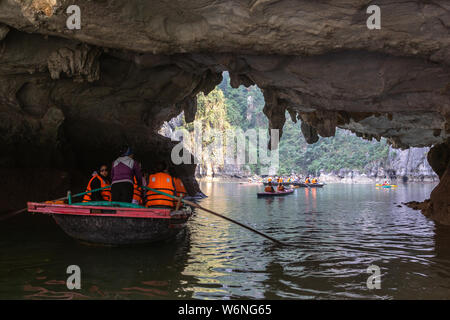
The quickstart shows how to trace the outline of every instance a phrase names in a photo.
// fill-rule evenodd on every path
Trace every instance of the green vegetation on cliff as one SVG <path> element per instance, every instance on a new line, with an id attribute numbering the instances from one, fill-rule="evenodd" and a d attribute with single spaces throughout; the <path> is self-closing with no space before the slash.
<path id="1" fill-rule="evenodd" d="M 380 142 L 363 140 L 350 132 L 342 129 L 337 129 L 335 137 L 321 138 L 314 144 L 307 144 L 301 132 L 299 121 L 295 124 L 287 113 L 287 119 L 284 127 L 279 149 L 280 169 L 280 174 L 290 174 L 292 170 L 297 173 L 317 175 L 321 169 L 327 172 L 343 169 L 357 169 L 361 170 L 368 164 L 378 161 L 383 161 L 387 159 L 389 147 L 384 139 Z M 268 129 L 268 121 L 262 111 L 264 104 L 264 98 L 260 89 L 256 85 L 248 88 L 241 86 L 235 89 L 231 87 L 228 73 L 224 73 L 223 81 L 208 95 L 198 94 L 198 109 L 195 120 L 202 122 L 204 132 L 209 129 L 215 129 L 223 132 L 230 128 L 246 130 L 251 129 Z M 259 165 L 249 165 L 250 170 L 254 173 L 259 173 Z M 185 128 L 192 132 L 194 124 L 184 124 Z M 204 146 L 210 144 L 212 140 L 204 141 Z"/>
<path id="2" fill-rule="evenodd" d="M 363 169 L 368 163 L 387 159 L 389 147 L 384 138 L 381 142 L 363 140 L 350 132 L 342 129 L 337 129 L 335 137 L 321 138 L 314 144 L 307 144 L 301 132 L 300 121 L 295 124 L 287 113 L 287 119 L 284 127 L 279 149 L 280 165 L 280 173 L 289 174 L 292 170 L 296 172 L 316 174 L 321 168 L 327 172 L 344 168 L 351 169 Z M 263 115 L 264 99 L 262 92 L 256 85 L 248 88 L 241 86 L 234 90 L 230 85 L 228 73 L 224 73 L 223 81 L 218 87 L 224 94 L 228 122 L 233 126 L 246 130 L 250 128 L 262 128 L 267 129 L 268 125 L 267 118 Z"/>
<path id="3" fill-rule="evenodd" d="M 385 140 L 379 142 L 363 140 L 350 132 L 342 129 L 337 129 L 335 137 L 324 138 L 320 138 L 318 142 L 314 144 L 307 144 L 300 130 L 300 123 L 295 124 L 289 118 L 286 122 L 284 129 L 283 136 L 280 142 L 280 165 L 281 173 L 288 174 L 291 170 L 298 171 L 305 173 L 316 174 L 322 169 L 327 172 L 339 170 L 344 168 L 351 169 L 362 169 L 368 164 L 372 162 L 386 160 L 388 155 L 389 147 Z"/>

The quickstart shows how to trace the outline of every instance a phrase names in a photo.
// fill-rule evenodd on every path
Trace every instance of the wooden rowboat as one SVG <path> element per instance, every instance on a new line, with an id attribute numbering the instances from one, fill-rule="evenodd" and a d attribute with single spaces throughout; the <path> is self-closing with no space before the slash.
<path id="1" fill-rule="evenodd" d="M 261 192 L 257 193 L 257 197 L 269 197 L 280 196 L 284 196 L 290 194 L 292 194 L 294 191 L 294 189 L 289 189 L 284 191 L 270 192 Z"/>
<path id="2" fill-rule="evenodd" d="M 147 243 L 166 240 L 175 237 L 179 232 L 185 228 L 186 224 L 192 213 L 190 208 L 174 211 L 164 208 L 147 208 L 127 203 L 100 201 L 74 204 L 42 203 L 28 202 L 28 211 L 34 213 L 41 213 L 51 215 L 59 226 L 70 236 L 83 242 L 111 245 L 117 245 L 143 243 Z"/>

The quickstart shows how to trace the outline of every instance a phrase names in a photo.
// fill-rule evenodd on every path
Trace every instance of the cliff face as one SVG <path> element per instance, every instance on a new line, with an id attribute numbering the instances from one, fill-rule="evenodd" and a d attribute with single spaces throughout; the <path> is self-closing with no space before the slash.
<path id="1" fill-rule="evenodd" d="M 389 180 L 393 183 L 420 182 L 428 182 L 439 181 L 439 177 L 432 169 L 427 160 L 427 155 L 430 149 L 429 147 L 421 148 L 411 148 L 403 150 L 390 147 L 387 159 L 370 163 L 362 170 L 355 170 L 343 168 L 341 170 L 330 172 L 321 171 L 320 175 L 320 179 L 325 182 L 365 183 L 383 182 L 385 180 Z"/>
<path id="2" fill-rule="evenodd" d="M 427 160 L 427 155 L 430 149 L 431 148 L 426 147 L 424 148 L 412 148 L 404 150 L 394 149 L 390 148 L 387 167 L 388 172 L 397 179 L 404 182 L 411 181 L 438 181 L 439 179 L 438 175 L 432 169 Z"/>
<path id="3" fill-rule="evenodd" d="M 349 129 L 364 138 L 385 137 L 397 147 L 442 145 L 450 135 L 449 71 L 450 53 L 450 39 L 448 35 L 449 5 L 447 0 L 395 2 L 382 0 L 377 3 L 383 12 L 381 30 L 369 30 L 366 26 L 368 1 L 342 0 L 330 2 L 289 0 L 285 1 L 241 1 L 179 0 L 175 2 L 138 0 L 98 1 L 76 1 L 81 10 L 81 30 L 68 30 L 66 26 L 68 0 L 2 0 L 0 4 L 0 157 L 1 167 L 71 167 L 77 170 L 87 170 L 116 156 L 118 147 L 125 142 L 134 145 L 139 157 L 150 166 L 158 158 L 168 158 L 171 146 L 169 140 L 159 137 L 156 133 L 164 122 L 184 111 L 188 122 L 194 119 L 196 109 L 195 96 L 198 92 L 209 92 L 221 81 L 221 71 L 229 70 L 232 86 L 256 84 L 263 90 L 266 104 L 264 110 L 271 128 L 283 129 L 286 110 L 294 120 L 303 119 L 302 129 L 311 143 L 319 136 L 333 136 L 337 127 Z M 184 168 L 185 176 L 193 172 L 193 168 Z"/>

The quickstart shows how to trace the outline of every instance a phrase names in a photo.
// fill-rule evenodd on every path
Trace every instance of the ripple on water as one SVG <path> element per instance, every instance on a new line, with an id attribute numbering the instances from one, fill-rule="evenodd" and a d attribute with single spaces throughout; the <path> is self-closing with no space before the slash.
<path id="1" fill-rule="evenodd" d="M 188 224 L 187 232 L 175 243 L 136 248 L 92 248 L 79 245 L 61 232 L 50 218 L 31 217 L 36 223 L 13 222 L 6 227 L 0 224 L 0 275 L 0 298 L 60 299 L 171 298 L 228 299 L 244 298 L 255 299 L 393 299 L 448 299 L 450 290 L 450 230 L 439 228 L 417 211 L 394 205 L 402 202 L 427 199 L 433 185 L 412 185 L 400 186 L 395 190 L 376 190 L 370 185 L 328 185 L 318 190 L 296 189 L 294 194 L 278 199 L 259 199 L 254 195 L 261 187 L 230 184 L 202 184 L 202 190 L 210 197 L 200 201 L 202 205 L 239 221 L 293 246 L 280 247 L 257 235 L 220 218 L 198 211 Z M 76 263 L 81 265 L 86 285 L 79 295 L 70 295 L 63 285 L 65 266 Z M 367 267 L 374 264 L 380 267 L 382 285 L 380 290 L 367 290 Z"/>

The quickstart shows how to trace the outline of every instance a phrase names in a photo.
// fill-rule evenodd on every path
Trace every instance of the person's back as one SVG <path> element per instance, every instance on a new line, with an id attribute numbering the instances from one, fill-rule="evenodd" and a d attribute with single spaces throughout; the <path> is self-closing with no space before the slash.
<path id="1" fill-rule="evenodd" d="M 129 147 L 126 152 L 120 157 L 116 159 L 113 163 L 111 173 L 112 197 L 112 201 L 125 202 L 132 202 L 134 186 L 134 178 L 136 178 L 136 182 L 138 187 L 142 186 L 142 177 L 141 168 L 138 162 L 133 159 L 133 152 Z"/>
<path id="2" fill-rule="evenodd" d="M 285 190 L 284 186 L 280 183 L 277 188 L 277 191 L 285 191 Z"/>
<path id="3" fill-rule="evenodd" d="M 165 172 L 158 172 L 158 173 L 150 175 L 147 187 L 153 189 L 166 193 L 173 196 L 176 196 L 176 192 L 174 183 L 173 179 L 169 173 Z M 175 207 L 176 202 L 173 198 L 154 192 L 150 190 L 147 190 L 146 202 L 145 207 Z"/>
<path id="4" fill-rule="evenodd" d="M 272 186 L 273 185 L 267 185 L 264 190 L 264 192 L 273 192 L 271 193 L 275 192 L 275 191 Z"/>

